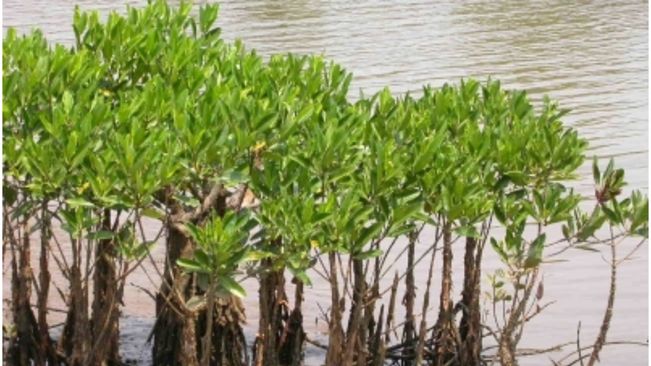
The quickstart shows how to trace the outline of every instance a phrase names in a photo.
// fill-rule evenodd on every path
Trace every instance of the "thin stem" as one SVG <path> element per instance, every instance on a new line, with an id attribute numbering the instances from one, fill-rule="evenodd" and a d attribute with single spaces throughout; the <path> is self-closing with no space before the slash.
<path id="1" fill-rule="evenodd" d="M 612 225 L 610 226 L 611 242 L 611 271 L 610 286 L 607 306 L 602 323 L 599 334 L 593 346 L 593 350 L 588 361 L 588 366 L 594 366 L 595 363 L 599 361 L 599 354 L 606 341 L 606 337 L 609 329 L 610 323 L 612 317 L 616 290 L 617 261 L 616 252 L 616 247 L 614 239 Z"/>

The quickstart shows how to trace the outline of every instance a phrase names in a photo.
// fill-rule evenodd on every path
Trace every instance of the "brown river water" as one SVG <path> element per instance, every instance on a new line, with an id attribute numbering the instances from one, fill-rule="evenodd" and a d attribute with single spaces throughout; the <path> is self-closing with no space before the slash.
<path id="1" fill-rule="evenodd" d="M 354 73 L 351 98 L 363 93 L 369 94 L 389 85 L 393 93 L 418 92 L 423 83 L 438 86 L 467 77 L 500 79 L 507 88 L 526 89 L 538 101 L 546 93 L 572 111 L 565 121 L 590 140 L 590 154 L 604 159 L 614 157 L 618 165 L 626 169 L 628 188 L 648 192 L 648 4 L 642 1 L 566 1 L 556 0 L 533 2 L 505 1 L 352 1 L 334 0 L 222 1 L 219 22 L 226 40 L 240 39 L 263 55 L 288 52 L 324 54 Z M 545 299 L 557 301 L 528 325 L 521 347 L 545 348 L 577 339 L 577 325 L 581 321 L 581 345 L 588 345 L 594 341 L 604 311 L 608 287 L 609 267 L 598 253 L 568 250 L 561 258 L 568 261 L 543 265 Z M 24 32 L 39 26 L 52 42 L 70 43 L 73 39 L 71 23 L 74 4 L 106 14 L 112 10 L 124 11 L 125 4 L 138 5 L 145 1 L 3 0 L 3 31 L 12 26 Z M 609 341 L 648 341 L 648 251 L 646 245 L 632 260 L 622 265 L 618 277 L 618 291 Z M 150 348 L 145 342 L 153 323 L 154 303 L 139 287 L 156 289 L 141 269 L 132 275 L 122 311 L 123 357 L 148 365 Z M 323 321 L 316 322 L 319 303 L 325 310 L 329 305 L 328 287 L 314 275 L 314 286 L 307 291 L 305 315 L 307 332 L 315 339 L 325 339 Z M 606 347 L 602 354 L 602 365 L 647 365 L 648 347 L 622 345 Z M 247 284 L 247 333 L 252 339 L 257 323 L 257 290 L 254 282 Z M 592 191 L 590 168 L 587 164 L 580 169 L 581 178 L 573 184 L 581 194 L 590 195 Z M 521 365 L 552 365 L 550 358 L 557 359 L 571 351 L 571 346 L 566 351 L 522 359 Z M 306 364 L 318 365 L 322 354 L 308 346 Z M 486 272 L 499 268 L 500 264 L 490 252 L 485 260 Z M 424 288 L 426 270 L 424 266 L 416 271 L 419 288 Z M 4 299 L 8 297 L 7 264 L 5 260 Z M 162 259 L 163 251 L 160 245 L 154 252 L 154 258 Z M 158 229 L 153 222 L 146 230 L 153 233 Z M 144 269 L 155 278 L 152 264 Z M 433 234 L 424 231 L 424 243 Z M 460 267 L 462 257 L 457 253 L 455 260 Z M 434 321 L 435 307 L 427 315 Z"/>

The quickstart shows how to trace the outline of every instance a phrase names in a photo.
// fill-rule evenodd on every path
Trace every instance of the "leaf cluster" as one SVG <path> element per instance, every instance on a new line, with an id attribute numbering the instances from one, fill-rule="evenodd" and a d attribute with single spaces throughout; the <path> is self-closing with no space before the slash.
<path id="1" fill-rule="evenodd" d="M 347 97 L 352 75 L 338 65 L 317 56 L 275 55 L 265 60 L 239 42 L 227 43 L 220 38 L 217 5 L 202 5 L 195 17 L 188 2 L 174 8 L 159 0 L 141 9 L 129 8 L 125 14 L 111 13 L 104 22 L 97 14 L 76 10 L 73 23 L 76 40 L 75 47 L 50 46 L 39 31 L 21 37 L 11 28 L 3 41 L 3 160 L 5 200 L 20 196 L 61 202 L 63 208 L 134 211 L 169 223 L 173 214 L 199 209 L 214 185 L 221 185 L 230 193 L 250 190 L 260 205 L 248 215 L 237 210 L 187 225 L 197 249 L 193 258 L 178 263 L 186 269 L 217 276 L 226 290 L 241 293 L 231 277 L 246 258 L 269 259 L 308 282 L 305 272 L 320 253 L 341 252 L 363 260 L 381 255 L 380 241 L 412 232 L 417 222 L 450 226 L 459 236 L 482 237 L 477 227 L 493 217 L 507 229 L 503 239 L 490 241 L 502 259 L 530 268 L 540 264 L 546 236 L 541 232 L 531 241 L 522 235 L 528 221 L 543 226 L 567 221 L 567 235 L 585 239 L 600 226 L 602 214 L 615 224 L 630 218 L 629 231 L 646 236 L 647 199 L 638 194 L 622 202 L 612 200 L 621 191 L 623 172 L 610 166 L 602 175 L 597 169 L 599 212 L 587 219 L 574 211 L 581 199 L 561 182 L 573 178 L 584 157 L 587 142 L 560 120 L 568 112 L 546 98 L 538 111 L 524 92 L 503 90 L 499 82 L 467 80 L 437 89 L 425 86 L 420 96 L 393 97 L 388 88 L 352 103 Z"/>

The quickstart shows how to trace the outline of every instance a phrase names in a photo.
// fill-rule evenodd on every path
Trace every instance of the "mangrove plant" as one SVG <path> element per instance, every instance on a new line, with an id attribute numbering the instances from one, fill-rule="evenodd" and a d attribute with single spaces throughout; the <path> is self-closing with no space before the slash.
<path id="1" fill-rule="evenodd" d="M 329 366 L 350 365 L 516 365 L 525 324 L 544 309 L 541 270 L 546 258 L 567 250 L 599 251 L 605 245 L 611 253 L 611 288 L 598 338 L 577 360 L 594 364 L 605 345 L 615 303 L 617 266 L 647 241 L 648 199 L 638 192 L 623 194 L 624 172 L 611 161 L 604 170 L 594 161 L 595 196 L 582 198 L 570 187 L 586 157 L 587 141 L 562 121 L 566 112 L 550 99 L 534 104 L 524 91 L 505 91 L 498 81 L 465 80 L 436 89 L 426 85 L 418 95 L 394 96 L 388 88 L 354 101 L 348 97 L 352 74 L 323 57 L 286 54 L 263 58 L 240 43 L 221 39 L 217 5 L 172 7 L 159 0 L 106 17 L 76 9 L 73 21 L 74 45 L 50 44 L 38 29 L 24 36 L 9 28 L 3 42 L 3 250 L 11 275 L 10 323 L 4 325 L 8 365 L 120 365 L 120 315 L 131 274 L 145 263 L 153 266 L 156 310 L 150 340 L 153 365 L 301 366 L 306 343 L 323 348 L 323 363 Z M 305 328 L 303 309 L 306 287 L 323 285 L 329 296 L 319 317 L 327 324 L 327 342 L 319 343 Z M 504 267 L 497 275 L 481 271 L 485 248 L 498 254 Z M 260 318 L 254 338 L 245 332 L 246 304 L 257 303 Z M 64 323 L 53 333 L 50 309 L 53 296 L 64 305 Z M 244 291 L 243 280 L 255 279 L 258 295 Z M 424 286 L 416 287 L 415 271 L 426 273 Z M 482 302 L 482 285 L 489 284 L 489 303 Z M 463 255 L 463 268 L 453 266 L 454 255 Z M 453 284 L 453 271 L 462 271 L 463 282 Z M 164 258 L 154 258 L 154 247 L 163 246 Z M 570 364 L 578 358 L 569 356 L 558 364 Z M 627 247 L 632 237 L 640 244 Z"/>

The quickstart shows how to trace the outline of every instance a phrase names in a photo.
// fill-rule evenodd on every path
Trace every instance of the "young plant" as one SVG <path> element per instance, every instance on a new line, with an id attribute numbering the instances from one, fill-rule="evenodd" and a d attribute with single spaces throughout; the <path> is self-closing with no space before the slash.
<path id="1" fill-rule="evenodd" d="M 236 314 L 230 314 L 230 307 L 223 305 L 237 300 L 232 297 L 242 298 L 246 295 L 245 291 L 235 278 L 242 263 L 246 261 L 249 249 L 247 244 L 250 233 L 256 223 L 249 215 L 229 212 L 222 217 L 212 215 L 201 227 L 189 223 L 188 228 L 190 236 L 197 246 L 191 259 L 182 258 L 177 260 L 178 265 L 186 271 L 192 273 L 196 273 L 199 286 L 206 293 L 193 295 L 185 304 L 189 311 L 196 314 L 198 309 L 207 308 L 205 323 L 202 325 L 205 330 L 202 343 L 200 365 L 209 366 L 214 359 L 222 360 L 222 364 L 235 365 L 242 364 L 242 360 L 233 359 L 233 355 L 240 354 L 230 349 L 224 349 L 212 350 L 213 337 L 221 338 L 220 344 L 229 343 L 237 347 L 244 348 L 247 342 L 242 338 L 243 333 L 238 322 L 230 322 L 230 329 L 221 329 L 213 324 L 215 315 L 221 324 L 224 318 L 229 318 Z"/>

